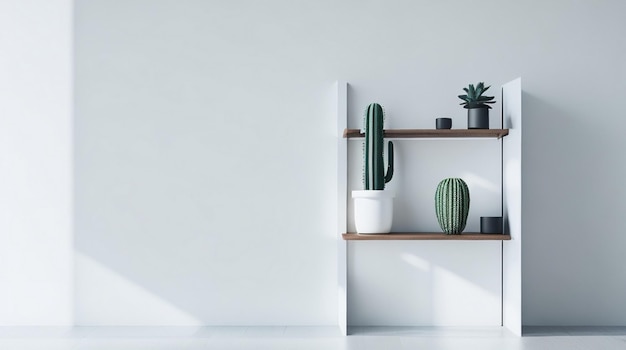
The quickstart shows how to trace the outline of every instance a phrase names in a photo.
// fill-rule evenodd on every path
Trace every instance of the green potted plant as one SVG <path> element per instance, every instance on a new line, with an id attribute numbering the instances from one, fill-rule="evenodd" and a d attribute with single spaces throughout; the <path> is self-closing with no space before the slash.
<path id="1" fill-rule="evenodd" d="M 485 87 L 484 82 L 479 82 L 476 87 L 472 84 L 463 89 L 467 94 L 457 96 L 465 102 L 460 103 L 468 110 L 468 129 L 489 129 L 489 110 L 491 107 L 489 104 L 495 103 L 493 96 L 483 96 L 483 93 L 488 90 L 490 86 Z"/>
<path id="2" fill-rule="evenodd" d="M 364 125 L 362 131 L 365 133 L 363 175 L 364 190 L 355 190 L 351 192 L 354 202 L 355 226 L 358 234 L 390 233 L 393 216 L 393 192 L 385 189 L 385 184 L 392 179 L 394 171 L 394 152 L 393 143 L 389 140 L 387 150 L 388 162 L 386 173 L 384 162 L 383 152 L 384 142 L 384 110 L 378 103 L 372 103 L 367 107 L 364 117 Z"/>

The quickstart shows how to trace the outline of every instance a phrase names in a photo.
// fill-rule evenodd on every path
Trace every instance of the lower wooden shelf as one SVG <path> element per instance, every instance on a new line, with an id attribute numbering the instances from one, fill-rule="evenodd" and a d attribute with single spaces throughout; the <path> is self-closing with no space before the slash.
<path id="1" fill-rule="evenodd" d="M 343 233 L 342 236 L 344 240 L 495 240 L 497 241 L 510 240 L 512 236 L 503 234 L 487 234 L 472 232 L 465 233 L 454 235 L 449 235 L 442 232 L 399 232 L 384 234 L 358 234 L 353 232 Z"/>
<path id="2" fill-rule="evenodd" d="M 499 139 L 509 135 L 509 129 L 386 129 L 384 132 L 384 138 L 495 138 Z M 364 134 L 358 129 L 345 129 L 343 133 L 343 138 L 363 138 Z"/>

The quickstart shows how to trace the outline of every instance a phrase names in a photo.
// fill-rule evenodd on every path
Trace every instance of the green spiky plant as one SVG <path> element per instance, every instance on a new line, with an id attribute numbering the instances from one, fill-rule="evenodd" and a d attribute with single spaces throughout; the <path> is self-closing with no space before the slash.
<path id="1" fill-rule="evenodd" d="M 447 234 L 460 234 L 465 228 L 469 211 L 470 201 L 469 190 L 467 185 L 461 178 L 448 178 L 443 180 L 438 184 L 435 195 L 435 206 L 438 222 L 442 230 Z"/>
<path id="2" fill-rule="evenodd" d="M 365 134 L 364 152 L 363 181 L 365 190 L 384 190 L 385 184 L 392 179 L 394 170 L 394 151 L 392 142 L 388 141 L 388 165 L 386 175 L 384 169 L 383 145 L 384 131 L 383 127 L 384 121 L 384 112 L 382 107 L 377 103 L 372 103 L 365 109 L 363 130 Z"/>
<path id="3" fill-rule="evenodd" d="M 462 89 L 466 92 L 466 94 L 457 96 L 464 101 L 459 105 L 463 105 L 465 109 L 484 108 L 492 109 L 489 104 L 495 103 L 494 96 L 483 96 L 483 93 L 488 90 L 490 86 L 485 87 L 483 82 L 479 82 L 475 88 L 473 84 L 471 84 L 467 87 Z"/>

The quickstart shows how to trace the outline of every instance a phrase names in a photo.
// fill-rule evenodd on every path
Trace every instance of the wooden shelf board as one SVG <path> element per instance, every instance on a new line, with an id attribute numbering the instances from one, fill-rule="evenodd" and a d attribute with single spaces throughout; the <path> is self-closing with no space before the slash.
<path id="1" fill-rule="evenodd" d="M 494 240 L 499 241 L 511 239 L 510 235 L 498 234 L 485 234 L 473 232 L 464 233 L 457 235 L 449 235 L 442 232 L 403 232 L 383 234 L 358 234 L 353 232 L 343 233 L 342 236 L 344 240 Z"/>
<path id="2" fill-rule="evenodd" d="M 509 134 L 509 129 L 390 129 L 388 130 L 384 130 L 384 137 L 387 138 L 495 138 L 499 139 Z M 358 129 L 345 129 L 343 135 L 344 138 L 361 138 L 365 135 Z"/>

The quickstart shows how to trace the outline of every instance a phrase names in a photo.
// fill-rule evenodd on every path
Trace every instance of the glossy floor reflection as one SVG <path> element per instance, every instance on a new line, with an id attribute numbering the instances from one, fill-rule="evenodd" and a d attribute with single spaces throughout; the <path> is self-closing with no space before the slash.
<path id="1" fill-rule="evenodd" d="M 470 350 L 547 349 L 554 350 L 585 349 L 626 350 L 626 327 L 526 327 L 524 337 L 519 338 L 500 328 L 475 328 L 397 327 L 354 327 L 350 329 L 352 335 L 343 338 L 336 327 L 77 327 L 69 328 L 47 327 L 0 327 L 0 350 L 44 349 L 48 350 L 89 349 L 125 350 L 160 349 L 305 349 L 357 349 L 361 350 L 416 349 L 447 350 L 457 349 Z"/>

